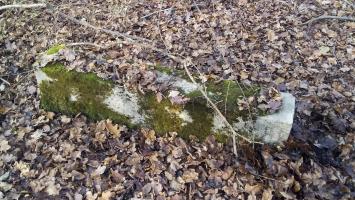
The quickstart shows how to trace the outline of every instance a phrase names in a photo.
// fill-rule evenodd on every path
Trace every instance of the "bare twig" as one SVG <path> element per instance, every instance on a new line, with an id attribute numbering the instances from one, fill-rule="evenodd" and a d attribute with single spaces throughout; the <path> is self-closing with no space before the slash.
<path id="1" fill-rule="evenodd" d="M 38 3 L 40 4 L 18 4 L 8 5 L 2 6 L 1 5 L 0 10 L 10 9 L 17 8 L 31 8 L 46 7 L 47 5 L 43 3 Z"/>
<path id="2" fill-rule="evenodd" d="M 152 15 L 159 13 L 159 15 L 162 11 L 163 12 L 173 9 L 173 7 L 171 7 L 169 8 L 156 11 L 153 12 L 146 15 L 140 18 L 146 18 Z"/>
<path id="3" fill-rule="evenodd" d="M 9 82 L 6 80 L 2 78 L 0 78 L 1 81 L 10 86 L 11 85 L 10 82 Z"/>
<path id="4" fill-rule="evenodd" d="M 151 43 L 153 42 L 145 38 L 137 37 L 139 36 L 134 36 L 116 31 L 114 31 L 107 29 L 99 27 L 92 25 L 85 21 L 76 19 L 68 15 L 61 13 L 59 13 L 60 16 L 75 23 L 79 24 L 83 26 L 88 27 L 97 31 L 100 31 L 117 37 L 121 37 L 126 39 L 129 40 L 137 40 Z"/>
<path id="5" fill-rule="evenodd" d="M 321 16 L 314 18 L 313 18 L 299 25 L 303 25 L 312 24 L 317 21 L 321 20 L 332 19 L 346 21 L 355 21 L 355 18 L 349 17 L 345 17 L 333 16 L 329 16 L 323 15 L 325 16 Z"/>
<path id="6" fill-rule="evenodd" d="M 100 49 L 103 49 L 107 47 L 105 47 L 94 43 L 86 42 L 77 42 L 79 43 L 74 43 L 66 44 L 64 45 L 68 47 L 77 46 L 92 46 L 96 47 Z"/>
<path id="7" fill-rule="evenodd" d="M 226 93 L 225 102 L 225 116 L 227 113 L 227 104 L 229 92 L 230 86 L 230 82 L 228 82 L 228 85 Z"/>

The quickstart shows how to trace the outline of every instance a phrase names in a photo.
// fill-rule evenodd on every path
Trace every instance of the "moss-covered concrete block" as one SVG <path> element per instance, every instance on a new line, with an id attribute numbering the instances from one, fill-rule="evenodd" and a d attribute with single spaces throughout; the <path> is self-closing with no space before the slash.
<path id="1" fill-rule="evenodd" d="M 130 127 L 148 127 L 153 129 L 158 133 L 177 132 L 180 137 L 188 138 L 192 135 L 202 140 L 210 134 L 215 134 L 217 138 L 221 141 L 225 140 L 228 130 L 221 121 L 216 113 L 208 106 L 206 101 L 198 89 L 199 85 L 194 84 L 187 80 L 179 77 L 173 76 L 165 72 L 157 72 L 157 83 L 168 83 L 170 90 L 167 92 L 166 97 L 171 92 L 178 92 L 191 99 L 185 104 L 173 104 L 169 99 L 165 98 L 158 102 L 155 94 L 151 93 L 143 95 L 129 90 L 122 86 L 117 86 L 113 82 L 102 79 L 91 73 L 82 73 L 67 70 L 62 64 L 52 64 L 39 69 L 36 74 L 41 94 L 41 108 L 51 111 L 60 112 L 69 115 L 74 115 L 81 113 L 94 120 L 110 119 L 117 123 L 125 124 Z M 245 97 L 249 97 L 258 94 L 259 87 L 243 87 L 232 81 L 223 81 L 217 84 L 213 83 L 206 83 L 206 90 L 209 96 L 216 104 L 225 115 L 226 119 L 241 133 L 255 139 L 273 143 L 281 141 L 269 140 L 264 140 L 265 135 L 257 132 L 246 129 L 248 123 L 252 128 L 258 118 L 265 114 L 255 109 L 251 114 L 250 110 L 239 110 L 238 105 L 238 99 Z M 289 133 L 277 133 L 279 135 L 271 138 L 287 139 Z M 275 134 L 269 130 L 267 134 Z M 240 122 L 245 122 L 242 126 Z"/>

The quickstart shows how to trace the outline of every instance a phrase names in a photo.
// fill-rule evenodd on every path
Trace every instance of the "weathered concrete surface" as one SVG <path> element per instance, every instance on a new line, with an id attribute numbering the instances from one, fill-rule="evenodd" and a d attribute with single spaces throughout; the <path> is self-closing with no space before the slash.
<path id="1" fill-rule="evenodd" d="M 191 135 L 195 135 L 198 139 L 203 139 L 210 134 L 216 134 L 217 138 L 223 140 L 224 136 L 228 131 L 225 126 L 211 108 L 206 105 L 206 100 L 202 98 L 198 90 L 199 86 L 194 84 L 187 80 L 160 72 L 158 72 L 156 81 L 159 83 L 169 82 L 171 89 L 169 94 L 179 92 L 191 99 L 185 106 L 172 104 L 167 98 L 158 103 L 154 94 L 149 94 L 144 96 L 129 90 L 121 86 L 116 86 L 112 83 L 102 80 L 91 73 L 87 78 L 85 74 L 66 70 L 64 66 L 49 66 L 44 68 L 40 68 L 36 73 L 37 80 L 41 91 L 41 104 L 42 108 L 53 111 L 74 115 L 80 112 L 95 120 L 110 118 L 117 123 L 124 123 L 131 127 L 151 127 L 159 133 L 176 132 L 182 137 L 187 138 Z M 237 110 L 237 98 L 241 96 L 239 89 L 234 82 L 226 81 L 218 85 L 212 84 L 207 87 L 209 94 L 213 100 L 221 102 L 221 111 L 227 106 L 228 112 L 226 118 L 238 130 L 251 138 L 267 143 L 278 143 L 287 140 L 289 134 L 292 126 L 295 103 L 295 98 L 290 94 L 282 93 L 283 103 L 281 108 L 277 113 L 266 116 L 255 116 L 256 121 L 240 122 L 241 119 L 246 120 L 245 114 Z M 255 91 L 250 89 L 252 91 L 244 91 L 244 94 L 253 95 Z M 228 102 L 223 102 L 227 94 L 228 96 Z"/>
<path id="2" fill-rule="evenodd" d="M 258 117 L 254 125 L 253 131 L 256 137 L 259 138 L 266 143 L 278 143 L 287 140 L 290 132 L 292 128 L 293 121 L 295 109 L 295 98 L 292 94 L 286 93 L 281 93 L 282 101 L 282 105 L 280 109 L 275 113 L 270 115 Z"/>

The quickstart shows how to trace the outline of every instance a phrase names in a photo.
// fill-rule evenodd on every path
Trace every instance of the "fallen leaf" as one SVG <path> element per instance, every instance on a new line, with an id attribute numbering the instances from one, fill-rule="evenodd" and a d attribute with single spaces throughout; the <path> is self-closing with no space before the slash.
<path id="1" fill-rule="evenodd" d="M 240 74 L 241 80 L 249 79 L 248 78 L 249 76 L 247 72 L 245 71 L 241 71 Z"/>
<path id="2" fill-rule="evenodd" d="M 229 179 L 232 175 L 234 171 L 232 167 L 228 167 L 227 169 L 223 171 L 222 175 L 222 179 L 225 180 Z"/>
<path id="3" fill-rule="evenodd" d="M 264 189 L 262 196 L 262 200 L 272 200 L 273 195 L 272 194 L 272 190 L 270 189 L 266 189 L 265 191 Z"/>
<path id="4" fill-rule="evenodd" d="M 107 119 L 106 122 L 106 128 L 113 136 L 113 138 L 119 138 L 120 136 L 121 129 L 118 126 L 118 124 L 114 125 L 113 125 L 111 120 Z"/>
<path id="5" fill-rule="evenodd" d="M 155 132 L 154 130 L 150 130 L 142 129 L 143 134 L 145 139 L 145 143 L 149 145 L 153 144 L 156 139 Z"/>
<path id="6" fill-rule="evenodd" d="M 257 184 L 255 185 L 246 184 L 245 187 L 245 192 L 247 192 L 249 194 L 256 194 L 260 192 L 262 188 L 262 186 Z"/>
<path id="7" fill-rule="evenodd" d="M 268 29 L 267 32 L 267 34 L 268 40 L 273 41 L 277 39 L 278 38 L 273 30 Z"/>
<path id="8" fill-rule="evenodd" d="M 61 117 L 61 122 L 65 124 L 67 124 L 71 122 L 71 118 L 70 118 L 65 115 L 64 115 L 62 116 Z"/>
<path id="9" fill-rule="evenodd" d="M 106 168 L 106 166 L 99 166 L 91 175 L 92 177 L 96 177 L 101 175 L 105 172 Z"/>
<path id="10" fill-rule="evenodd" d="M 8 143 L 8 141 L 4 139 L 1 139 L 0 142 L 0 152 L 7 152 L 11 147 Z"/>
<path id="11" fill-rule="evenodd" d="M 330 47 L 326 46 L 321 46 L 319 49 L 320 53 L 323 55 L 328 55 L 326 54 L 330 51 Z"/>
<path id="12" fill-rule="evenodd" d="M 112 199 L 112 198 L 114 194 L 115 193 L 110 192 L 112 191 L 107 190 L 103 192 L 102 191 L 101 197 L 98 198 L 98 200 L 108 200 Z"/>
<path id="13" fill-rule="evenodd" d="M 11 184 L 4 182 L 0 182 L 0 190 L 6 192 L 12 189 L 13 186 Z"/>
<path id="14" fill-rule="evenodd" d="M 190 183 L 195 181 L 198 180 L 198 173 L 194 171 L 196 170 L 191 169 L 186 171 L 185 171 L 183 175 L 182 174 L 182 178 L 186 183 Z"/>
<path id="15" fill-rule="evenodd" d="M 60 187 L 60 185 L 59 184 L 55 184 L 55 182 L 56 181 L 52 180 L 48 182 L 47 185 L 46 190 L 44 191 L 46 191 L 48 195 L 53 196 L 59 195 Z M 54 180 L 54 177 L 53 178 Z"/>

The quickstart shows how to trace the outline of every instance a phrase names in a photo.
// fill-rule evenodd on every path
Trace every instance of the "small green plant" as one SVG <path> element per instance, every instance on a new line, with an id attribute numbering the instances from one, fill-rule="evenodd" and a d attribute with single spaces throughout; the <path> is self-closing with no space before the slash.
<path id="1" fill-rule="evenodd" d="M 57 44 L 53 46 L 46 51 L 47 56 L 48 55 L 52 55 L 58 53 L 60 50 L 65 48 L 65 45 L 63 44 Z"/>

